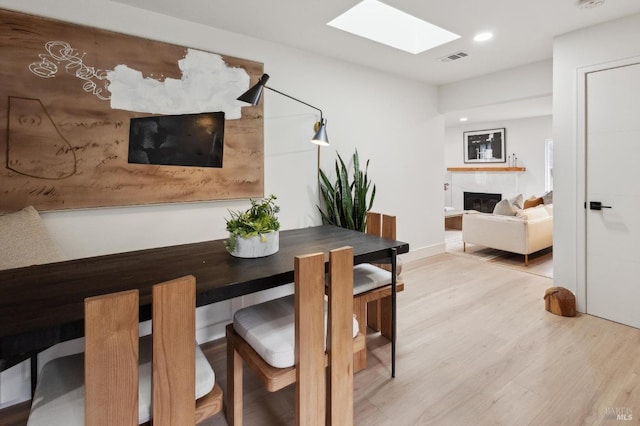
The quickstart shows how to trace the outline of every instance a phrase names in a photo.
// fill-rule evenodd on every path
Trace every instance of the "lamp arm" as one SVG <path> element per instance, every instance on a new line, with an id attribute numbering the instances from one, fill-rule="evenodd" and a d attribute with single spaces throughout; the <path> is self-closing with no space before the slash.
<path id="1" fill-rule="evenodd" d="M 322 110 L 312 105 L 298 99 L 282 92 L 278 90 L 272 88 L 268 86 L 264 85 L 263 87 L 279 94 L 286 97 L 303 104 L 314 109 L 319 111 L 321 116 L 320 121 L 321 123 L 323 120 L 323 115 Z"/>

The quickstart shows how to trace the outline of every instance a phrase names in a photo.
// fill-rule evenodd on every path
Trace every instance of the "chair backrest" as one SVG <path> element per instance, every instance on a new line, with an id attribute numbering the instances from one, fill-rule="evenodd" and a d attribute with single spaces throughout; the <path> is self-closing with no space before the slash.
<path id="1" fill-rule="evenodd" d="M 367 212 L 366 217 L 366 233 L 369 234 L 378 236 L 389 239 L 396 239 L 396 216 L 386 215 L 374 212 Z"/>
<path id="2" fill-rule="evenodd" d="M 188 425 L 194 423 L 196 402 L 195 389 L 195 277 L 187 276 L 153 286 L 152 329 L 152 343 L 153 396 L 152 400 L 153 414 L 153 424 L 158 425 Z"/>
<path id="3" fill-rule="evenodd" d="M 372 235 L 378 236 L 383 238 L 395 240 L 396 238 L 396 216 L 388 215 L 384 215 L 380 213 L 372 212 L 367 212 L 366 217 L 366 233 Z M 391 266 L 388 264 L 376 264 L 375 265 L 388 271 L 391 271 Z"/>
<path id="4" fill-rule="evenodd" d="M 138 322 L 139 298 L 137 289 L 93 297 L 85 299 L 85 422 L 86 426 L 111 425 L 138 425 L 138 357 L 139 353 L 138 332 Z"/>
<path id="5" fill-rule="evenodd" d="M 349 426 L 353 424 L 353 251 L 350 246 L 330 251 L 329 256 L 329 303 L 326 344 L 329 371 L 325 373 L 324 295 L 325 285 L 324 253 L 319 253 L 295 257 L 295 352 L 296 374 L 296 419 L 298 424 L 313 425 L 324 425 L 327 412 L 329 417 L 329 424 Z M 325 384 L 325 375 L 328 380 Z"/>
<path id="6" fill-rule="evenodd" d="M 324 336 L 324 253 L 318 253 L 300 256 L 296 256 L 294 262 L 294 272 L 295 336 L 296 394 L 295 416 L 298 423 L 307 425 L 318 424 L 324 424 L 325 414 L 325 400 L 326 396 L 324 376 L 325 371 Z"/>
<path id="7" fill-rule="evenodd" d="M 329 312 L 327 338 L 327 349 L 329 360 L 328 385 L 328 392 L 329 424 L 347 426 L 353 425 L 353 311 L 353 248 L 345 247 L 330 251 L 330 274 L 328 290 L 329 304 Z"/>
<path id="8" fill-rule="evenodd" d="M 123 292 L 92 297 L 85 300 L 85 424 L 93 426 L 104 425 L 138 425 L 139 353 L 139 297 L 137 289 Z M 181 425 L 194 424 L 195 414 L 195 279 L 192 275 L 152 286 L 153 334 L 152 353 L 153 423 L 157 425 Z"/>

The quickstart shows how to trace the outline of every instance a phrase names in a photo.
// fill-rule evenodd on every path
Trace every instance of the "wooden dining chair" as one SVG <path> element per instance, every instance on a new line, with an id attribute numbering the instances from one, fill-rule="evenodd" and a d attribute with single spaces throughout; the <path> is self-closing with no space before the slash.
<path id="1" fill-rule="evenodd" d="M 146 423 L 152 416 L 154 425 L 192 425 L 222 410 L 222 391 L 215 383 L 214 372 L 195 340 L 195 277 L 189 276 L 153 286 L 152 294 L 152 335 L 138 339 L 139 323 L 138 319 L 139 303 L 138 289 L 86 298 L 85 303 L 85 352 L 54 359 L 44 366 L 37 385 L 27 426 L 45 425 L 49 426 L 98 425 L 136 425 Z"/>
<path id="2" fill-rule="evenodd" d="M 243 363 L 249 367 L 268 391 L 273 392 L 295 383 L 296 387 L 295 417 L 297 425 L 325 425 L 325 420 L 332 425 L 353 425 L 353 351 L 364 349 L 364 336 L 358 333 L 357 324 L 354 320 L 351 301 L 353 281 L 353 248 L 333 249 L 329 255 L 329 271 L 328 314 L 325 307 L 325 277 L 324 254 L 319 253 L 295 257 L 295 294 L 244 308 L 236 312 L 233 323 L 227 326 L 227 421 L 234 426 L 242 425 L 243 399 Z M 327 365 L 329 369 L 325 375 Z"/>
<path id="3" fill-rule="evenodd" d="M 221 411 L 223 404 L 222 391 L 215 381 L 215 373 L 195 339 L 195 292 L 196 280 L 192 275 L 153 286 L 152 323 L 152 395 L 153 425 L 184 425 L 197 424 Z"/>
<path id="4" fill-rule="evenodd" d="M 366 263 L 354 266 L 354 303 L 353 308 L 358 322 L 360 333 L 366 336 L 368 327 L 379 332 L 384 336 L 391 340 L 392 316 L 391 309 L 391 264 L 370 264 Z M 396 240 L 396 217 L 367 211 L 366 222 L 366 233 L 388 239 Z M 355 355 L 354 369 L 355 373 L 366 368 L 366 348 Z M 404 291 L 404 283 L 400 277 L 396 277 L 396 292 Z M 397 271 L 401 270 L 398 266 Z"/>

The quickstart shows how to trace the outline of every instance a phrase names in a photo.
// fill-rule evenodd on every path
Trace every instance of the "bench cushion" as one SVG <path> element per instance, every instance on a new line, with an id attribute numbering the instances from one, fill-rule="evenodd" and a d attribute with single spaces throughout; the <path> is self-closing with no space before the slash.
<path id="1" fill-rule="evenodd" d="M 52 241 L 38 213 L 33 207 L 29 206 L 19 211 L 6 214 L 0 216 L 0 250 L 3 254 L 0 258 L 0 270 L 67 260 Z"/>

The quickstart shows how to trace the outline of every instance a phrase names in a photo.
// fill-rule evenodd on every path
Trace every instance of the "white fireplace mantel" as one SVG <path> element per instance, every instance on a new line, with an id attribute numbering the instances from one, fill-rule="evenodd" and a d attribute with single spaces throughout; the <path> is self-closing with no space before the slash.
<path id="1" fill-rule="evenodd" d="M 525 172 L 527 168 L 523 167 L 448 167 L 446 171 L 455 172 L 513 172 Z"/>
<path id="2" fill-rule="evenodd" d="M 452 207 L 456 210 L 463 210 L 463 196 L 464 192 L 496 193 L 501 194 L 502 198 L 511 198 L 519 194 L 518 179 L 519 174 L 527 169 L 520 167 L 463 167 L 457 168 L 451 167 L 447 169 L 451 174 L 451 199 Z"/>

